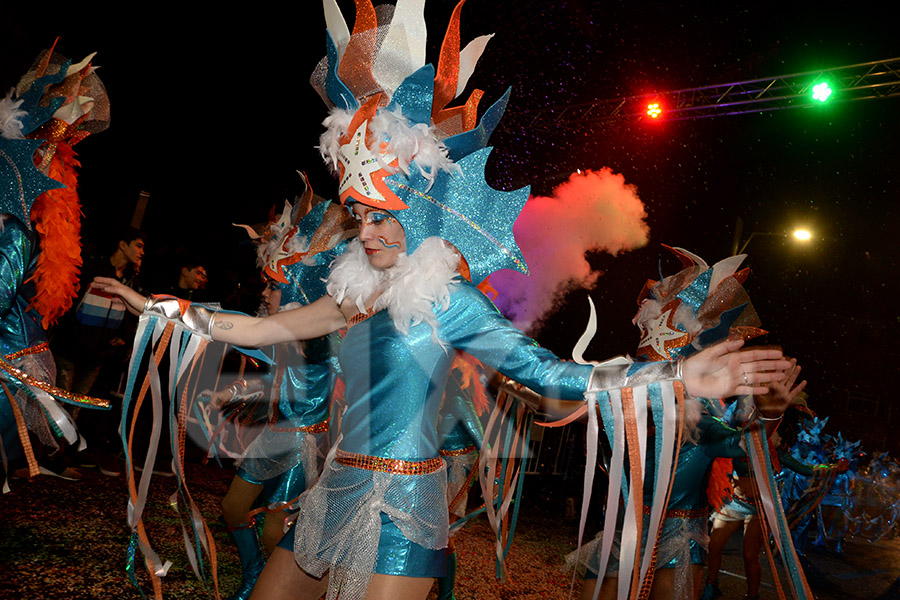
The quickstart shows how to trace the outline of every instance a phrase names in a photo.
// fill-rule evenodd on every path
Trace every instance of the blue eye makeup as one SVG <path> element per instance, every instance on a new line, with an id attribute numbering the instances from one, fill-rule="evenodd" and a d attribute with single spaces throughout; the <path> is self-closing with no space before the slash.
<path id="1" fill-rule="evenodd" d="M 350 208 L 350 213 L 356 221 L 363 222 L 367 225 L 377 225 L 386 222 L 394 221 L 394 217 L 388 212 L 377 210 L 370 210 L 363 215 L 361 215 L 352 208 Z"/>

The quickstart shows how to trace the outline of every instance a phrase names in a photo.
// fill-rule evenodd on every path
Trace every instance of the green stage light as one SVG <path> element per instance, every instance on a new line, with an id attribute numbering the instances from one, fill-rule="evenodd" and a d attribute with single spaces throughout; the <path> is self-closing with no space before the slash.
<path id="1" fill-rule="evenodd" d="M 812 98 L 820 102 L 824 102 L 828 100 L 832 93 L 832 90 L 827 82 L 823 82 L 814 86 L 813 89 Z"/>

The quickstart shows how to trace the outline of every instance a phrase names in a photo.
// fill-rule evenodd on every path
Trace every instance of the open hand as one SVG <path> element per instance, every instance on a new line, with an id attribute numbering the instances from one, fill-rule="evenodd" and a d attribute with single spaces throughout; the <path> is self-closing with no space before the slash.
<path id="1" fill-rule="evenodd" d="M 766 394 L 769 390 L 766 384 L 776 381 L 784 381 L 787 375 L 786 371 L 793 367 L 792 363 L 784 358 L 781 350 L 773 349 L 740 350 L 743 345 L 743 340 L 723 342 L 710 347 L 685 360 L 683 366 L 683 377 L 687 391 L 693 396 L 711 398 L 718 398 L 739 395 Z"/>
<path id="2" fill-rule="evenodd" d="M 786 373 L 784 379 L 770 382 L 767 387 L 769 388 L 768 393 L 757 396 L 755 400 L 757 408 L 766 418 L 775 418 L 781 415 L 790 405 L 794 399 L 806 386 L 807 382 L 803 380 L 800 384 L 794 385 L 801 369 L 797 364 L 796 359 L 790 359 L 791 366 Z"/>

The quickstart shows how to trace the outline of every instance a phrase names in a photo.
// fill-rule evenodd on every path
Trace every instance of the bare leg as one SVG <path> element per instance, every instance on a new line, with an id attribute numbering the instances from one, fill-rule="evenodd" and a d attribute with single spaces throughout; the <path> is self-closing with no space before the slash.
<path id="1" fill-rule="evenodd" d="M 607 577 L 602 581 L 599 597 L 600 600 L 615 600 L 617 594 L 618 578 L 612 577 Z M 581 598 L 583 600 L 592 600 L 598 580 L 596 579 L 584 579 Z"/>
<path id="2" fill-rule="evenodd" d="M 406 600 L 425 600 L 434 582 L 434 578 L 398 576 L 394 575 L 374 574 L 370 582 L 366 600 L 395 600 L 399 598 Z"/>
<path id="3" fill-rule="evenodd" d="M 720 569 L 722 565 L 722 555 L 724 547 L 731 536 L 744 523 L 741 521 L 725 521 L 715 518 L 713 522 L 710 538 L 708 552 L 708 572 L 707 579 L 711 582 L 717 582 Z"/>
<path id="4" fill-rule="evenodd" d="M 763 538 L 762 531 L 758 517 L 754 517 L 748 521 L 744 529 L 743 556 L 745 571 L 747 582 L 748 597 L 753 598 L 758 597 L 761 578 L 761 567 L 759 556 L 763 542 Z"/>
<path id="5" fill-rule="evenodd" d="M 321 579 L 317 579 L 308 574 L 299 567 L 294 559 L 293 553 L 277 546 L 270 557 L 253 590 L 250 600 L 318 600 L 325 593 L 328 583 L 328 573 Z"/>
<path id="6" fill-rule="evenodd" d="M 247 482 L 239 477 L 235 476 L 222 502 L 223 516 L 226 523 L 229 527 L 237 527 L 247 523 L 247 516 L 260 493 L 262 492 L 263 486 Z"/>
<path id="7" fill-rule="evenodd" d="M 284 511 L 279 510 L 267 513 L 263 526 L 262 537 L 263 545 L 266 551 L 267 555 L 271 555 L 277 545 L 281 540 L 284 535 L 284 520 L 287 515 Z"/>

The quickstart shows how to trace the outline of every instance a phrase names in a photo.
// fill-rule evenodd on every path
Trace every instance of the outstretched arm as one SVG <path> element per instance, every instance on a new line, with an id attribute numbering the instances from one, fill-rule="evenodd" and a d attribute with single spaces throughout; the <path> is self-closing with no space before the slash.
<path id="1" fill-rule="evenodd" d="M 251 317 L 246 315 L 224 312 L 213 312 L 209 326 L 209 333 L 214 340 L 246 347 L 259 347 L 276 343 L 320 337 L 332 332 L 346 325 L 346 318 L 331 296 L 325 296 L 309 305 L 263 318 Z M 105 291 L 119 295 L 133 311 L 140 313 L 144 307 L 146 298 L 133 290 L 114 279 L 99 277 L 93 281 Z"/>

